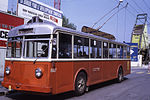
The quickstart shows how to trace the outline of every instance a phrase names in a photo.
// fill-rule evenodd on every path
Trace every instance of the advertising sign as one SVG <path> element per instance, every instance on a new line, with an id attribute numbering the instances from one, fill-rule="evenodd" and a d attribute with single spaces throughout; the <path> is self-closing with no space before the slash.
<path id="1" fill-rule="evenodd" d="M 8 0 L 0 0 L 0 11 L 2 11 L 7 12 L 8 8 Z"/>
<path id="2" fill-rule="evenodd" d="M 18 8 L 17 12 L 18 16 L 25 18 L 30 20 L 33 16 L 39 16 L 41 19 L 46 20 L 52 22 L 57 25 L 60 26 L 62 26 L 62 11 L 60 11 L 47 5 L 42 3 L 35 0 L 18 0 Z"/>
<path id="3" fill-rule="evenodd" d="M 130 45 L 130 49 L 131 61 L 137 62 L 138 60 L 138 43 L 128 43 L 126 44 Z"/>
<path id="4" fill-rule="evenodd" d="M 0 47 L 6 47 L 6 44 L 9 30 L 4 29 L 0 29 Z"/>

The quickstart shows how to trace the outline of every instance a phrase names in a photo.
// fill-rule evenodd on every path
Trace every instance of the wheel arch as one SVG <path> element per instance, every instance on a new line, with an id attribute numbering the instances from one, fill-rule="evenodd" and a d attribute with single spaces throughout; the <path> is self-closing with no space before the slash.
<path id="1" fill-rule="evenodd" d="M 75 91 L 75 83 L 76 79 L 79 74 L 79 73 L 83 72 L 86 76 L 86 80 L 88 81 L 88 74 L 86 69 L 78 69 L 80 70 L 76 71 L 73 84 L 74 84 L 73 87 L 74 85 L 74 89 Z M 86 84 L 87 84 L 87 83 L 86 82 Z"/>
<path id="2" fill-rule="evenodd" d="M 124 70 L 122 65 L 120 64 L 118 67 L 117 72 L 117 76 L 119 72 L 120 67 L 122 69 L 123 73 L 124 76 Z"/>

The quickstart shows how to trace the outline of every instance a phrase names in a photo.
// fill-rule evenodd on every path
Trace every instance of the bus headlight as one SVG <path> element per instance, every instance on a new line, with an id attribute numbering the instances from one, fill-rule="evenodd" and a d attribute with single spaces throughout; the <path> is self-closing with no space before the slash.
<path id="1" fill-rule="evenodd" d="M 35 71 L 35 76 L 38 78 L 40 78 L 43 74 L 41 69 L 39 68 L 38 67 Z"/>
<path id="2" fill-rule="evenodd" d="M 10 73 L 10 67 L 8 65 L 5 70 L 5 72 L 8 76 Z"/>

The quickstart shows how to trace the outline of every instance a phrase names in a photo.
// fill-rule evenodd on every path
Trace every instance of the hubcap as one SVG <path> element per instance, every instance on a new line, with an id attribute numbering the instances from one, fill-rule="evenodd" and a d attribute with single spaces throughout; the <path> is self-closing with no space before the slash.
<path id="1" fill-rule="evenodd" d="M 77 86 L 79 91 L 83 91 L 85 87 L 85 82 L 83 78 L 82 78 L 77 82 Z"/>
<path id="2" fill-rule="evenodd" d="M 119 81 L 122 81 L 122 72 L 120 70 L 119 77 Z"/>

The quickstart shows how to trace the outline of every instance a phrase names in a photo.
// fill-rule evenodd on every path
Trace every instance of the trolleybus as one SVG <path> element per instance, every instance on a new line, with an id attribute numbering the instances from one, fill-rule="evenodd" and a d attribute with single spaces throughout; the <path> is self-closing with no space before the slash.
<path id="1" fill-rule="evenodd" d="M 28 92 L 57 94 L 69 91 L 75 91 L 76 95 L 81 95 L 85 93 L 86 88 L 92 85 L 106 81 L 116 79 L 120 82 L 122 81 L 124 76 L 130 74 L 130 47 L 126 44 L 103 38 L 95 35 L 57 26 L 51 23 L 46 23 L 38 18 L 34 17 L 29 23 L 15 28 L 11 30 L 8 34 L 7 52 L 5 60 L 6 60 L 5 66 L 4 79 L 2 85 L 10 90 L 12 89 L 15 90 Z"/>

